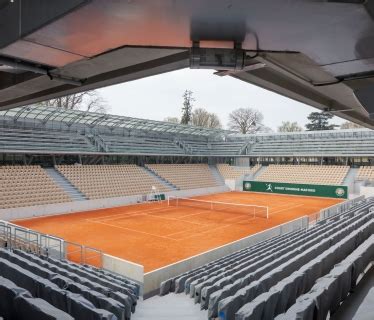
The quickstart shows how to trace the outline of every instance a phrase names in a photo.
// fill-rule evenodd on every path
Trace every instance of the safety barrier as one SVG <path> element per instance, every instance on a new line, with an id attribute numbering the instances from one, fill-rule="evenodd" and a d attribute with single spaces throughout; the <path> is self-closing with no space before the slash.
<path id="1" fill-rule="evenodd" d="M 79 263 L 92 265 L 99 268 L 102 268 L 103 262 L 103 255 L 102 251 L 98 249 L 67 241 L 61 238 L 56 237 L 38 232 L 27 228 L 22 227 L 12 223 L 0 220 L 0 245 L 12 249 L 19 249 L 34 253 L 39 255 L 53 257 L 53 258 L 70 260 Z"/>

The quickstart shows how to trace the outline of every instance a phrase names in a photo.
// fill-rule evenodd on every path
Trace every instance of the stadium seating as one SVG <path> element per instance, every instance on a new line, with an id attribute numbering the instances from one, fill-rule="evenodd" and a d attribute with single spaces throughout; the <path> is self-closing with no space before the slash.
<path id="1" fill-rule="evenodd" d="M 29 151 L 31 150 L 36 152 L 39 151 L 47 152 L 56 151 L 73 152 L 71 151 L 80 152 L 93 152 L 97 151 L 95 147 L 91 143 L 85 136 L 78 133 L 51 130 L 43 129 L 28 129 L 12 127 L 13 128 L 0 127 L 0 149 L 16 151 L 16 150 Z"/>
<path id="2" fill-rule="evenodd" d="M 293 314 L 295 310 L 305 309 L 305 315 L 310 305 L 322 304 L 322 308 L 314 308 L 315 315 L 325 314 L 327 310 L 334 310 L 350 289 L 355 286 L 357 277 L 374 258 L 373 242 L 374 214 L 370 209 L 374 204 L 374 198 L 368 198 L 347 211 L 319 222 L 312 227 L 275 237 L 212 262 L 208 264 L 166 281 L 161 285 L 160 294 L 164 295 L 170 292 L 184 292 L 200 304 L 202 309 L 208 309 L 208 319 L 217 318 L 227 320 L 271 319 L 286 312 Z M 324 319 L 324 317 L 288 317 L 288 313 L 283 319 Z M 321 302 L 326 292 L 332 293 L 326 301 Z M 302 296 L 309 293 L 308 297 Z"/>
<path id="3" fill-rule="evenodd" d="M 209 167 L 207 164 L 147 164 L 146 166 L 151 170 L 171 183 L 181 190 L 190 189 L 211 187 L 215 187 L 219 185 L 217 181 L 215 180 Z"/>
<path id="4" fill-rule="evenodd" d="M 241 141 L 212 141 L 208 142 L 204 141 L 183 140 L 185 144 L 192 154 L 199 155 L 219 155 L 224 156 L 237 155 L 241 154 L 242 149 L 245 145 L 245 142 Z"/>
<path id="5" fill-rule="evenodd" d="M 352 136 L 336 138 L 326 136 L 305 138 L 303 135 L 295 134 L 286 136 L 278 135 L 268 136 L 268 139 L 256 141 L 249 153 L 252 156 L 285 156 L 304 155 L 315 156 L 319 155 L 330 156 L 344 156 L 348 155 L 355 156 L 366 155 L 374 152 L 374 140 L 356 137 Z M 283 136 L 284 140 L 280 140 Z"/>
<path id="6" fill-rule="evenodd" d="M 363 180 L 374 181 L 374 167 L 366 166 L 361 166 L 359 169 L 356 180 Z"/>
<path id="7" fill-rule="evenodd" d="M 225 179 L 237 179 L 245 175 L 252 175 L 256 173 L 261 167 L 261 165 L 256 165 L 252 167 L 231 166 L 227 164 L 217 164 L 217 168 L 220 173 L 224 178 Z"/>
<path id="8" fill-rule="evenodd" d="M 54 203 L 59 203 L 71 201 L 70 197 L 58 186 L 54 182 L 40 166 L 0 166 L 0 183 L 1 195 L 0 208 L 4 209 L 7 208 L 22 207 Z"/>
<path id="9" fill-rule="evenodd" d="M 68 261 L 39 256 L 19 250 L 12 250 L 0 249 L 0 292 L 4 293 L 0 302 L 0 314 L 5 315 L 7 319 L 103 319 L 112 320 L 117 319 L 128 320 L 135 311 L 140 287 L 135 283 L 127 279 L 116 276 L 108 272 L 101 273 L 89 267 L 75 264 Z"/>
<path id="10" fill-rule="evenodd" d="M 102 140 L 103 140 L 107 147 L 107 151 L 117 153 L 144 154 L 164 154 L 181 155 L 185 154 L 184 150 L 177 146 L 173 141 L 165 139 L 161 139 L 148 137 L 141 138 L 133 137 L 128 137 L 113 135 L 101 135 Z"/>
<path id="11" fill-rule="evenodd" d="M 374 235 L 370 235 L 372 236 L 364 242 L 354 251 L 338 264 L 327 274 L 319 279 L 311 289 L 306 293 L 298 297 L 296 301 L 287 311 L 287 312 L 276 317 L 277 320 L 310 319 L 326 319 L 329 312 L 334 313 L 340 305 L 341 301 L 350 295 L 356 286 L 359 275 L 364 272 L 366 266 L 373 261 L 374 243 Z M 356 319 L 365 319 L 370 314 L 367 314 L 362 317 Z M 371 289 L 369 295 L 373 296 L 374 291 Z"/>
<path id="12" fill-rule="evenodd" d="M 106 198 L 136 195 L 144 195 L 152 193 L 152 186 L 155 186 L 159 192 L 170 191 L 168 187 L 164 185 L 153 177 L 143 168 L 133 165 L 77 165 L 73 166 L 63 165 L 59 165 L 55 168 L 70 181 L 77 188 L 90 199 Z"/>
<path id="13" fill-rule="evenodd" d="M 291 183 L 333 185 L 338 185 L 342 184 L 349 170 L 349 166 L 329 166 L 307 165 L 270 165 L 256 177 L 256 181 L 282 182 L 287 183 Z"/>

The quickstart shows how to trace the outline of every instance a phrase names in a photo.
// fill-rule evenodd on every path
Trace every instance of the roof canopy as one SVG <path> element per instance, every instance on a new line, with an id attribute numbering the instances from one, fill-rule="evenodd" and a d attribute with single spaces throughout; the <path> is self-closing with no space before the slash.
<path id="1" fill-rule="evenodd" d="M 233 133 L 232 131 L 218 129 L 214 129 L 168 122 L 143 119 L 114 115 L 96 113 L 77 110 L 68 110 L 59 108 L 36 106 L 26 106 L 11 109 L 4 111 L 0 111 L 0 116 L 5 116 L 14 118 L 17 122 L 18 119 L 27 119 L 38 120 L 42 123 L 53 121 L 61 122 L 69 126 L 76 124 L 86 125 L 92 128 L 98 126 L 103 126 L 111 128 L 122 128 L 130 130 L 136 130 L 153 131 L 167 133 L 207 136 L 225 135 Z"/>

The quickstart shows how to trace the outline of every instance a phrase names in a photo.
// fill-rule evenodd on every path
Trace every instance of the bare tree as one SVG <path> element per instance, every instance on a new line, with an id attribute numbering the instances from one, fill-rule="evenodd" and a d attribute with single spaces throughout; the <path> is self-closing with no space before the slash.
<path id="1" fill-rule="evenodd" d="M 51 107 L 67 109 L 72 110 L 80 110 L 84 111 L 101 113 L 105 113 L 109 111 L 109 107 L 106 102 L 97 91 L 93 90 L 91 91 L 83 92 L 70 95 L 49 100 L 41 102 L 37 105 L 39 105 L 47 107 Z"/>
<path id="2" fill-rule="evenodd" d="M 214 128 L 221 129 L 222 127 L 222 125 L 220 120 L 217 114 L 213 113 L 210 113 L 209 126 L 209 128 Z"/>
<path id="3" fill-rule="evenodd" d="M 262 122 L 263 120 L 263 116 L 261 112 L 255 109 L 249 108 L 240 108 L 233 111 L 229 114 L 229 121 L 228 125 L 231 130 L 238 131 L 243 134 L 259 132 L 263 126 Z"/>
<path id="4" fill-rule="evenodd" d="M 283 121 L 281 125 L 281 126 L 278 127 L 278 132 L 299 132 L 303 130 L 302 128 L 297 122 Z"/>
<path id="5" fill-rule="evenodd" d="M 167 117 L 163 120 L 166 122 L 174 123 L 178 123 L 180 122 L 178 117 Z"/>
<path id="6" fill-rule="evenodd" d="M 348 121 L 345 122 L 340 125 L 340 129 L 351 129 L 364 128 L 364 127 L 358 124 Z"/>
<path id="7" fill-rule="evenodd" d="M 219 118 L 216 114 L 212 113 L 210 113 L 206 110 L 202 108 L 197 108 L 192 112 L 191 123 L 196 126 L 199 126 L 209 128 L 222 128 L 222 126 Z"/>

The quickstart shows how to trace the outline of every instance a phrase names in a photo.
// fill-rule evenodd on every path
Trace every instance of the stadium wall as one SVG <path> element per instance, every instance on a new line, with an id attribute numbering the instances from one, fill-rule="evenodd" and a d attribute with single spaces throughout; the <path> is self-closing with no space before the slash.
<path id="1" fill-rule="evenodd" d="M 262 181 L 245 180 L 243 183 L 243 191 L 267 193 L 273 194 L 273 193 L 290 195 L 309 196 L 324 197 L 333 198 L 348 199 L 348 190 L 347 186 L 337 185 L 328 185 L 306 184 L 289 183 L 279 182 L 266 182 Z"/>
<path id="2" fill-rule="evenodd" d="M 144 266 L 127 260 L 123 259 L 104 253 L 103 255 L 102 266 L 105 269 L 127 277 L 143 285 L 144 279 Z"/>
<path id="3" fill-rule="evenodd" d="M 24 207 L 4 209 L 0 209 L 0 220 L 7 220 L 5 221 L 51 215 L 64 214 L 78 212 L 115 207 L 139 203 L 143 203 L 143 195 L 139 195 L 135 196 L 131 196 L 110 198 L 90 200 L 61 203 Z M 192 197 L 193 196 L 230 191 L 227 186 L 218 186 L 220 187 L 203 188 L 184 190 L 165 192 L 166 197 L 167 196 Z"/>
<path id="4" fill-rule="evenodd" d="M 180 261 L 178 262 L 150 272 L 144 274 L 144 298 L 148 298 L 154 295 L 158 294 L 159 289 L 162 282 L 190 270 L 198 267 L 227 255 L 255 244 L 261 241 L 280 235 L 307 227 L 309 223 L 309 218 L 305 216 L 274 227 L 270 229 L 263 231 L 219 247 Z"/>
<path id="5" fill-rule="evenodd" d="M 374 196 L 374 187 L 368 186 L 364 186 L 362 185 L 359 187 L 360 191 L 360 195 L 367 196 L 365 197 L 370 197 Z"/>
<path id="6" fill-rule="evenodd" d="M 354 205 L 359 202 L 365 199 L 365 195 L 362 195 L 357 197 L 329 207 L 324 209 L 320 210 L 319 215 L 319 220 L 322 220 L 328 218 L 332 216 L 348 210 L 349 209 Z"/>

